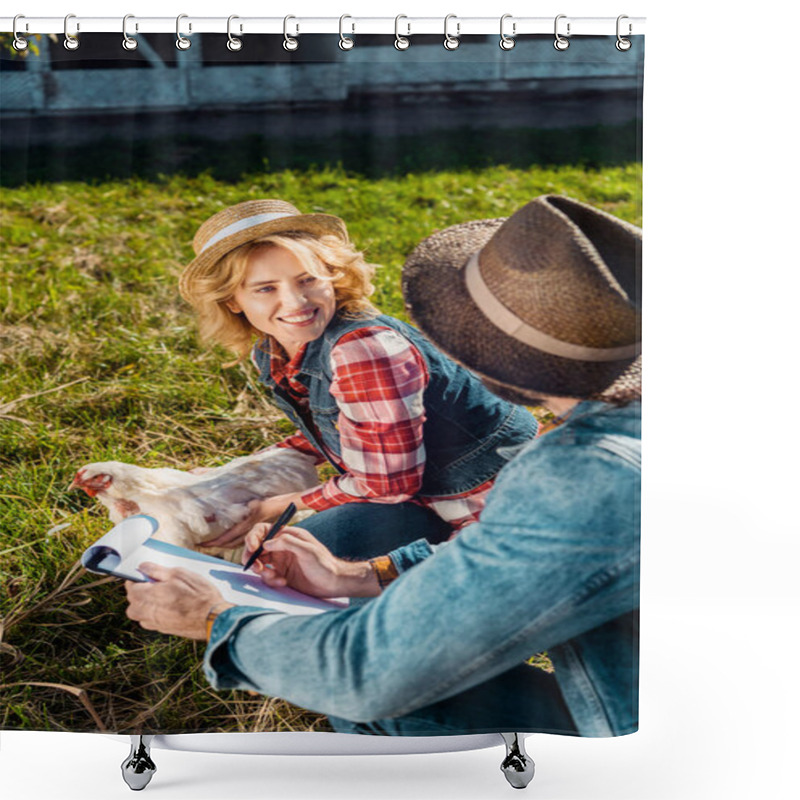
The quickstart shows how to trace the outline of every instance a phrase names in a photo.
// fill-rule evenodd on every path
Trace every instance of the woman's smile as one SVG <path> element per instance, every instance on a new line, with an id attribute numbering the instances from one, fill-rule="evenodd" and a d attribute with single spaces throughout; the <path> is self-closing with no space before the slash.
<path id="1" fill-rule="evenodd" d="M 336 304 L 334 288 L 331 280 L 316 274 L 318 270 L 325 273 L 322 264 L 305 264 L 295 255 L 286 249 L 273 245 L 266 245 L 255 250 L 249 256 L 243 281 L 227 304 L 231 312 L 244 314 L 251 325 L 259 331 L 275 338 L 291 357 L 305 344 L 319 337 L 335 314 Z"/>
<path id="2" fill-rule="evenodd" d="M 318 309 L 312 309 L 307 311 L 287 316 L 281 318 L 283 322 L 293 325 L 300 326 L 306 325 L 311 323 L 318 313 Z"/>

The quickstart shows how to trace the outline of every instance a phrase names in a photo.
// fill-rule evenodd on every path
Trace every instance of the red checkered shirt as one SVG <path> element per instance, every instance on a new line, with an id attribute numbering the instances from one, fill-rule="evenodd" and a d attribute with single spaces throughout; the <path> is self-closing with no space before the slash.
<path id="1" fill-rule="evenodd" d="M 392 329 L 372 325 L 343 335 L 331 351 L 333 375 L 330 391 L 340 410 L 338 421 L 341 455 L 321 454 L 299 431 L 275 446 L 289 447 L 314 456 L 320 464 L 327 458 L 345 471 L 302 495 L 303 503 L 318 511 L 351 502 L 397 503 L 412 500 L 430 508 L 457 530 L 477 520 L 493 483 L 488 481 L 466 493 L 444 497 L 415 497 L 421 486 L 425 462 L 423 427 L 425 416 L 423 394 L 429 380 L 426 364 L 416 347 Z M 308 403 L 307 389 L 296 379 L 305 351 L 304 345 L 289 362 L 273 351 L 270 367 L 272 378 L 300 405 Z"/>

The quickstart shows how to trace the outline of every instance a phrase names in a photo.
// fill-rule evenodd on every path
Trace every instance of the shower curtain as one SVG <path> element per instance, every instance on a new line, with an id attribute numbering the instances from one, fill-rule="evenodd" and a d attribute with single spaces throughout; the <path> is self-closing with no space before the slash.
<path id="1" fill-rule="evenodd" d="M 86 572 L 79 561 L 85 549 L 113 527 L 107 510 L 91 493 L 67 490 L 80 467 L 110 461 L 185 471 L 218 466 L 263 449 L 295 432 L 247 360 L 230 366 L 230 354 L 199 341 L 194 314 L 178 293 L 178 276 L 193 257 L 192 239 L 199 225 L 220 210 L 248 200 L 282 198 L 306 213 L 335 215 L 345 221 L 352 242 L 377 268 L 372 299 L 383 314 L 409 322 L 401 290 L 401 269 L 408 255 L 428 235 L 471 220 L 506 218 L 540 195 L 566 196 L 638 226 L 641 222 L 641 123 L 644 40 L 638 35 L 629 50 L 616 49 L 614 36 L 579 37 L 561 51 L 548 36 L 519 36 L 513 49 L 499 48 L 497 35 L 468 37 L 453 51 L 442 46 L 442 36 L 411 36 L 408 49 L 396 49 L 393 36 L 357 34 L 352 49 L 341 49 L 337 36 L 299 35 L 297 49 L 286 49 L 284 36 L 244 35 L 238 48 L 223 34 L 192 35 L 188 48 L 179 50 L 171 33 L 140 35 L 136 49 L 120 48 L 120 34 L 81 34 L 77 50 L 63 48 L 63 37 L 32 37 L 25 53 L 1 38 L 0 136 L 3 194 L 3 279 L 0 283 L 0 459 L 3 487 L 0 497 L 0 729 L 151 733 L 353 730 L 362 733 L 475 733 L 508 729 L 598 736 L 631 733 L 638 726 L 638 485 L 626 484 L 626 569 L 623 582 L 601 569 L 591 578 L 617 594 L 613 619 L 598 614 L 593 624 L 562 622 L 512 669 L 488 667 L 477 684 L 461 679 L 448 656 L 475 635 L 468 625 L 429 647 L 441 648 L 443 673 L 419 686 L 414 675 L 396 678 L 438 707 L 438 725 L 382 727 L 374 719 L 414 717 L 415 704 L 370 714 L 362 700 L 380 692 L 352 676 L 347 688 L 335 685 L 337 643 L 322 654 L 309 652 L 300 632 L 294 641 L 298 689 L 287 675 L 281 690 L 265 694 L 230 661 L 225 674 L 204 659 L 204 642 L 146 630 L 128 618 L 122 581 Z M 439 611 L 430 605 L 411 612 L 402 630 L 373 630 L 370 646 L 387 650 L 434 622 Z M 575 705 L 560 677 L 578 665 L 590 679 L 613 676 L 612 692 Z M 486 685 L 498 684 L 496 707 L 468 726 L 448 722 L 453 707 L 487 703 Z M 546 408 L 530 406 L 542 438 L 560 422 Z M 538 554 L 552 576 L 565 569 L 553 545 Z M 354 601 L 342 614 L 356 615 L 380 599 Z M 580 493 L 566 493 L 564 518 L 583 501 Z M 508 680 L 529 716 L 509 708 Z M 489 593 L 499 619 L 517 612 Z M 340 692 L 355 694 L 350 716 L 336 699 Z M 440 605 L 461 602 L 454 591 L 441 593 Z M 320 481 L 336 474 L 330 465 L 320 464 Z M 545 597 L 540 607 L 556 618 Z"/>

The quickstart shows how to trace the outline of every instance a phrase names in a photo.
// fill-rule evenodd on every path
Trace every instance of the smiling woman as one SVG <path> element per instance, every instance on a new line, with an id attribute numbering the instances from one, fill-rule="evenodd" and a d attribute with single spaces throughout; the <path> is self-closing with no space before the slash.
<path id="1" fill-rule="evenodd" d="M 338 474 L 313 489 L 252 502 L 249 514 L 238 524 L 204 544 L 214 546 L 237 546 L 257 523 L 275 518 L 289 503 L 319 512 L 301 523 L 337 555 L 352 558 L 373 558 L 418 538 L 441 542 L 478 517 L 497 473 L 506 462 L 496 449 L 517 445 L 532 437 L 538 428 L 531 413 L 492 396 L 475 377 L 439 352 L 413 327 L 380 313 L 370 302 L 374 269 L 350 242 L 344 222 L 331 214 L 301 214 L 295 207 L 277 199 L 244 202 L 217 213 L 201 226 L 193 242 L 197 256 L 181 275 L 181 293 L 196 308 L 202 338 L 227 345 L 240 359 L 249 354 L 275 401 L 299 430 L 277 445 L 312 455 L 319 465 L 327 460 Z"/>
<path id="2" fill-rule="evenodd" d="M 271 249 L 293 255 L 301 272 L 333 284 L 336 310 L 349 316 L 378 313 L 368 298 L 373 294 L 372 278 L 376 270 L 350 242 L 343 222 L 334 216 L 322 214 L 300 214 L 291 204 L 278 200 L 245 201 L 217 213 L 199 227 L 193 243 L 197 256 L 182 274 L 180 285 L 181 292 L 196 310 L 201 338 L 208 342 L 217 342 L 232 350 L 240 360 L 250 354 L 254 338 L 274 334 L 261 328 L 246 315 L 230 306 L 237 301 L 235 295 L 255 282 L 255 274 L 248 275 L 256 251 Z"/>
<path id="3" fill-rule="evenodd" d="M 240 256 L 247 263 L 243 281 L 226 304 L 232 313 L 243 314 L 254 329 L 275 339 L 291 358 L 295 356 L 302 345 L 319 337 L 332 319 L 336 309 L 335 291 L 331 276 L 327 274 L 322 263 L 305 243 L 275 236 L 271 241 L 258 242 L 246 253 Z"/>

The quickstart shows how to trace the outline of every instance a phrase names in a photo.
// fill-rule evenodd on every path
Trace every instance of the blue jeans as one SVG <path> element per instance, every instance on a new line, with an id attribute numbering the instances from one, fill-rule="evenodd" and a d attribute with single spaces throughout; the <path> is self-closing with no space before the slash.
<path id="1" fill-rule="evenodd" d="M 579 735 L 554 675 L 524 663 L 471 689 L 434 704 L 418 709 L 406 716 L 378 720 L 368 723 L 358 723 L 332 716 L 328 718 L 337 732 L 354 734 L 424 736 L 429 735 L 458 735 L 466 731 L 473 733 L 538 731 L 570 735 Z"/>
<path id="2" fill-rule="evenodd" d="M 425 538 L 434 545 L 449 538 L 453 531 L 452 527 L 432 511 L 414 503 L 407 502 L 398 504 L 350 503 L 323 510 L 296 525 L 309 531 L 335 555 L 341 558 L 363 560 L 386 554 L 415 540 Z"/>

